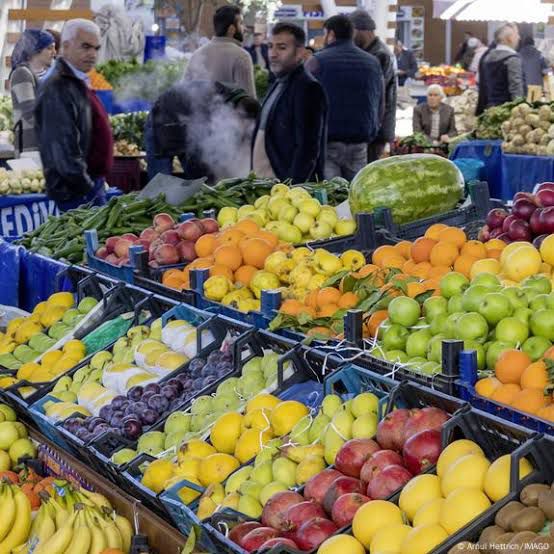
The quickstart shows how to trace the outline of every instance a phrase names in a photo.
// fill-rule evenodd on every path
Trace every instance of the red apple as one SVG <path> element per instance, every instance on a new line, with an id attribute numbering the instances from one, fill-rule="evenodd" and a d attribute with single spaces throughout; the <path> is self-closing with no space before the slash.
<path id="1" fill-rule="evenodd" d="M 277 530 L 270 527 L 259 527 L 249 532 L 244 536 L 239 544 L 242 548 L 248 552 L 252 552 L 259 549 L 262 545 L 270 539 L 277 537 L 279 533 Z"/>
<path id="2" fill-rule="evenodd" d="M 554 207 L 543 208 L 539 218 L 540 224 L 542 228 L 543 233 L 548 234 L 554 234 Z"/>
<path id="3" fill-rule="evenodd" d="M 103 247 L 98 248 L 95 254 L 98 257 L 102 259 L 105 259 L 109 254 L 108 250 L 105 246 L 101 246 Z"/>
<path id="4" fill-rule="evenodd" d="M 190 262 L 197 258 L 194 242 L 190 241 L 181 241 L 177 246 L 178 253 L 181 260 L 186 262 Z"/>
<path id="5" fill-rule="evenodd" d="M 335 465 L 336 469 L 344 474 L 352 477 L 359 478 L 361 469 L 364 464 L 369 457 L 380 449 L 379 445 L 373 439 L 352 439 L 345 442 L 338 452 L 335 459 Z"/>
<path id="6" fill-rule="evenodd" d="M 310 500 L 311 501 L 306 501 L 290 506 L 287 512 L 285 522 L 287 532 L 288 531 L 295 531 L 305 522 L 316 517 L 326 518 L 326 514 L 320 504 Z"/>
<path id="7" fill-rule="evenodd" d="M 532 243 L 535 248 L 540 249 L 540 247 L 545 238 L 546 238 L 550 235 L 543 234 L 535 238 Z"/>
<path id="8" fill-rule="evenodd" d="M 436 463 L 441 452 L 442 448 L 441 432 L 436 429 L 431 429 L 423 431 L 411 436 L 404 445 L 403 452 L 403 457 L 405 465 L 413 474 L 419 474 Z"/>
<path id="9" fill-rule="evenodd" d="M 136 235 L 132 233 L 126 233 L 121 236 L 122 239 L 126 239 L 129 240 L 134 243 L 135 242 L 140 238 Z"/>
<path id="10" fill-rule="evenodd" d="M 503 228 L 497 228 L 492 230 L 491 229 L 489 236 L 489 240 L 492 239 L 497 238 L 502 234 L 504 233 Z"/>
<path id="11" fill-rule="evenodd" d="M 372 479 L 369 483 L 367 489 L 367 495 L 373 499 L 387 499 L 410 480 L 414 476 L 406 468 L 400 465 L 389 465 L 374 474 Z"/>
<path id="12" fill-rule="evenodd" d="M 242 539 L 246 534 L 255 529 L 262 527 L 261 523 L 254 521 L 247 521 L 237 525 L 230 530 L 228 537 L 229 539 L 237 544 L 240 544 Z"/>
<path id="13" fill-rule="evenodd" d="M 508 232 L 509 227 L 512 222 L 517 220 L 520 219 L 513 214 L 507 217 L 503 222 L 502 227 L 502 232 Z"/>
<path id="14" fill-rule="evenodd" d="M 156 249 L 154 253 L 154 258 L 157 263 L 161 265 L 173 265 L 179 263 L 179 255 L 177 250 L 175 246 L 168 244 L 163 244 Z"/>
<path id="15" fill-rule="evenodd" d="M 286 530 L 286 518 L 289 507 L 304 501 L 304 498 L 298 493 L 291 491 L 283 491 L 275 494 L 270 498 L 264 506 L 261 519 L 263 525 L 272 527 L 279 530 Z"/>
<path id="16" fill-rule="evenodd" d="M 486 219 L 486 223 L 489 229 L 493 229 L 502 226 L 503 222 L 509 214 L 506 210 L 499 208 L 495 208 L 497 209 L 490 210 L 487 215 Z"/>
<path id="17" fill-rule="evenodd" d="M 532 238 L 531 230 L 527 221 L 520 220 L 516 220 L 511 223 L 508 230 L 508 235 L 512 241 L 526 241 L 531 242 Z"/>
<path id="18" fill-rule="evenodd" d="M 150 244 L 151 244 L 149 240 L 139 238 L 136 242 L 135 240 L 134 246 L 142 246 L 144 250 L 144 251 L 148 252 L 150 248 Z"/>
<path id="19" fill-rule="evenodd" d="M 105 261 L 109 263 L 114 265 L 118 265 L 120 259 L 116 254 L 112 253 L 113 254 L 108 254 L 105 259 Z"/>
<path id="20" fill-rule="evenodd" d="M 406 409 L 396 409 L 386 416 L 378 425 L 376 438 L 381 448 L 386 449 L 401 451 L 404 442 L 403 429 L 405 422 L 410 418 L 410 412 Z"/>
<path id="21" fill-rule="evenodd" d="M 448 414 L 439 408 L 433 407 L 428 407 L 418 410 L 413 410 L 412 414 L 404 426 L 404 443 L 412 436 L 422 431 L 430 429 L 435 429 L 440 430 L 442 426 L 449 418 Z"/>
<path id="22" fill-rule="evenodd" d="M 315 549 L 325 540 L 332 535 L 338 530 L 337 526 L 330 520 L 323 518 L 315 518 L 305 522 L 298 530 L 296 534 L 296 543 L 301 550 L 308 551 Z"/>
<path id="23" fill-rule="evenodd" d="M 513 196 L 512 203 L 515 203 L 517 200 L 524 199 L 536 204 L 536 201 L 535 197 L 536 196 L 531 193 L 522 191 L 519 191 Z"/>
<path id="24" fill-rule="evenodd" d="M 537 208 L 536 204 L 528 199 L 519 199 L 515 201 L 512 207 L 512 214 L 520 219 L 529 220 L 533 212 Z"/>
<path id="25" fill-rule="evenodd" d="M 150 227 L 148 227 L 141 232 L 139 238 L 144 239 L 145 239 L 151 242 L 155 240 L 155 239 L 159 237 L 159 233 L 157 231 Z"/>
<path id="26" fill-rule="evenodd" d="M 510 238 L 508 233 L 502 233 L 495 237 L 494 238 L 498 238 L 498 239 L 503 241 L 508 244 L 509 244 L 513 241 Z M 492 236 L 490 237 L 493 238 Z"/>
<path id="27" fill-rule="evenodd" d="M 309 479 L 306 483 L 303 492 L 305 499 L 310 500 L 314 500 L 319 503 L 323 503 L 324 498 L 327 491 L 331 485 L 338 477 L 342 477 L 344 475 L 335 469 L 328 468 Z"/>
<path id="28" fill-rule="evenodd" d="M 351 493 L 359 493 L 363 494 L 365 492 L 365 488 L 360 480 L 346 476 L 342 476 L 335 479 L 325 494 L 322 505 L 327 514 L 331 514 L 334 503 L 338 498 L 344 494 Z"/>
<path id="29" fill-rule="evenodd" d="M 403 465 L 403 458 L 396 452 L 392 450 L 381 450 L 374 453 L 364 464 L 360 473 L 360 479 L 367 484 L 373 477 L 374 473 L 379 471 L 390 465 Z"/>
<path id="30" fill-rule="evenodd" d="M 332 509 L 332 518 L 336 525 L 340 528 L 350 525 L 359 507 L 368 502 L 370 498 L 362 494 L 354 493 L 348 493 L 339 497 L 335 502 Z"/>
<path id="31" fill-rule="evenodd" d="M 554 183 L 550 182 L 545 182 L 541 184 L 540 184 L 537 189 L 537 194 L 543 190 L 554 190 Z"/>
<path id="32" fill-rule="evenodd" d="M 540 222 L 540 216 L 543 210 L 542 208 L 537 208 L 533 213 L 529 221 L 529 225 L 532 233 L 536 236 L 542 234 L 542 226 Z"/>

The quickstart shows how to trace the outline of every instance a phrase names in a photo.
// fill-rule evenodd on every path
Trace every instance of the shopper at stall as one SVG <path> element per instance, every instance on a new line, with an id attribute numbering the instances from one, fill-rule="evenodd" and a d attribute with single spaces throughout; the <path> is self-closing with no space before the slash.
<path id="1" fill-rule="evenodd" d="M 543 88 L 544 81 L 543 80 L 549 69 L 549 65 L 542 53 L 536 48 L 534 38 L 531 36 L 525 36 L 521 41 L 521 46 L 519 52 L 522 61 L 522 65 L 525 83 L 526 87 L 533 86 Z"/>
<path id="2" fill-rule="evenodd" d="M 354 40 L 357 46 L 376 57 L 380 61 L 385 83 L 385 111 L 382 125 L 379 133 L 374 141 L 369 145 L 368 158 L 370 162 L 380 158 L 387 147 L 395 138 L 397 91 L 397 82 L 395 64 L 392 54 L 386 45 L 375 35 L 376 24 L 366 10 L 358 9 L 353 12 L 350 17 L 354 27 Z"/>
<path id="3" fill-rule="evenodd" d="M 481 59 L 487 51 L 488 47 L 476 37 L 472 37 L 468 42 L 474 53 L 473 54 L 472 60 L 469 66 L 469 71 L 477 74 L 477 83 L 478 81 L 478 73 Z"/>
<path id="4" fill-rule="evenodd" d="M 380 128 L 384 101 L 384 82 L 380 65 L 376 57 L 356 47 L 353 42 L 353 27 L 348 17 L 344 15 L 336 15 L 327 20 L 324 25 L 324 38 L 325 48 L 310 58 L 305 64 L 306 68 L 318 79 L 327 95 L 330 108 L 329 112 L 327 154 L 325 165 L 325 176 L 328 180 L 339 175 L 351 181 L 359 170 L 367 165 L 368 157 L 367 145 L 373 142 Z"/>
<path id="5" fill-rule="evenodd" d="M 427 92 L 427 102 L 419 105 L 414 109 L 413 118 L 413 133 L 424 133 L 430 141 L 435 143 L 439 142 L 445 144 L 449 142 L 451 138 L 457 135 L 457 131 L 455 121 L 455 113 L 453 108 L 442 101 L 445 99 L 445 94 L 441 86 L 436 84 L 428 87 Z"/>
<path id="6" fill-rule="evenodd" d="M 407 78 L 414 78 L 418 69 L 417 61 L 412 50 L 406 48 L 400 40 L 396 40 L 394 48 L 397 64 L 398 86 L 404 86 Z"/>
<path id="7" fill-rule="evenodd" d="M 173 171 L 172 164 L 173 157 L 177 156 L 182 166 L 185 180 L 207 177 L 209 182 L 215 182 L 219 179 L 234 176 L 228 174 L 222 175 L 219 166 L 223 166 L 230 170 L 235 170 L 236 175 L 245 176 L 249 170 L 252 133 L 260 107 L 257 100 L 249 96 L 241 89 L 235 89 L 219 82 L 203 81 L 182 81 L 161 95 L 152 107 L 145 126 L 145 143 L 149 180 L 159 173 L 171 175 Z M 221 126 L 221 120 L 225 120 L 225 128 Z M 221 163 L 214 164 L 214 159 Z"/>
<path id="8" fill-rule="evenodd" d="M 36 135 L 34 110 L 36 102 L 38 83 L 40 78 L 53 62 L 55 52 L 54 39 L 52 35 L 44 31 L 33 29 L 26 29 L 15 46 L 11 58 L 12 68 L 9 79 L 13 110 L 13 118 L 15 137 L 15 149 L 17 158 L 22 155 L 33 157 L 33 153 L 38 155 L 38 140 Z"/>
<path id="9" fill-rule="evenodd" d="M 305 68 L 303 64 L 306 37 L 303 29 L 291 23 L 282 22 L 274 26 L 270 44 L 270 67 L 276 78 L 264 101 L 254 135 L 252 151 L 252 166 L 257 175 L 265 177 L 276 177 L 281 180 L 292 178 L 293 183 L 300 183 L 315 178 L 322 179 L 324 174 L 327 116 L 327 100 L 322 86 Z"/>
<path id="10" fill-rule="evenodd" d="M 462 65 L 463 68 L 467 70 L 473 58 L 474 52 L 474 47 L 470 43 L 471 39 L 475 37 L 471 31 L 464 31 L 464 39 L 459 48 L 454 58 L 454 63 Z"/>
<path id="11" fill-rule="evenodd" d="M 256 97 L 252 57 L 242 46 L 243 40 L 243 25 L 241 9 L 235 5 L 226 5 L 217 9 L 213 17 L 214 37 L 206 44 L 194 52 L 187 65 L 184 78 L 191 80 L 207 80 L 231 83 L 238 88 L 242 88 L 251 96 Z"/>
<path id="12" fill-rule="evenodd" d="M 481 60 L 479 80 L 479 95 L 477 115 L 487 108 L 508 102 L 524 96 L 524 82 L 521 56 L 516 52 L 520 39 L 519 32 L 517 26 L 512 24 L 505 24 L 495 32 L 495 41 L 496 47 L 485 54 Z"/>
<path id="13" fill-rule="evenodd" d="M 267 43 L 263 39 L 263 33 L 254 33 L 253 44 L 245 49 L 250 53 L 252 60 L 253 64 L 259 66 L 264 69 L 269 69 L 269 49 Z"/>
<path id="14" fill-rule="evenodd" d="M 41 85 L 35 113 L 38 137 L 48 196 L 56 202 L 60 210 L 65 211 L 86 203 L 101 205 L 105 203 L 105 177 L 110 173 L 113 161 L 113 140 L 109 118 L 101 102 L 90 88 L 87 73 L 95 66 L 100 46 L 100 32 L 96 24 L 88 20 L 74 18 L 64 25 L 61 38 L 62 48 L 53 70 Z"/>

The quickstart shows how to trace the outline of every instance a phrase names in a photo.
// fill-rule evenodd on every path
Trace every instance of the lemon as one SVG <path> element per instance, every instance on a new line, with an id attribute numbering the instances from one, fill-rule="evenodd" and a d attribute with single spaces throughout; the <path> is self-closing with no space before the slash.
<path id="1" fill-rule="evenodd" d="M 261 393 L 249 400 L 246 406 L 246 413 L 249 414 L 254 411 L 259 409 L 266 408 L 269 410 L 271 410 L 281 402 L 280 399 L 273 395 L 266 393 Z"/>
<path id="2" fill-rule="evenodd" d="M 76 339 L 72 339 L 65 344 L 63 348 L 63 352 L 67 353 L 72 352 L 79 352 L 83 357 L 86 353 L 86 347 L 84 343 Z"/>
<path id="3" fill-rule="evenodd" d="M 212 428 L 209 439 L 218 452 L 221 452 L 231 454 L 235 451 L 236 445 L 241 433 L 241 431 L 243 416 L 236 412 L 229 412 L 219 417 Z"/>
<path id="4" fill-rule="evenodd" d="M 200 467 L 199 474 L 199 481 L 206 487 L 212 484 L 222 482 L 234 471 L 240 466 L 239 461 L 233 456 L 223 453 L 216 453 L 208 456 L 204 459 Z"/>
<path id="5" fill-rule="evenodd" d="M 48 369 L 54 366 L 63 356 L 63 352 L 58 350 L 48 352 L 44 354 L 41 360 L 41 365 Z"/>
<path id="6" fill-rule="evenodd" d="M 160 493 L 164 489 L 167 482 L 169 480 L 174 476 L 174 466 L 172 462 L 163 459 L 159 459 L 152 462 L 147 468 L 142 479 L 142 484 L 152 490 L 156 493 Z"/>
<path id="7" fill-rule="evenodd" d="M 63 307 L 67 309 L 74 306 L 74 298 L 72 293 L 68 292 L 60 292 L 52 294 L 48 299 L 47 302 L 47 307 L 55 306 L 59 306 Z"/>
<path id="8" fill-rule="evenodd" d="M 281 402 L 271 411 L 270 418 L 271 425 L 276 436 L 283 436 L 290 432 L 297 422 L 309 413 L 308 407 L 298 401 L 291 400 L 287 401 Z"/>
<path id="9" fill-rule="evenodd" d="M 24 380 L 29 380 L 33 377 L 34 372 L 41 369 L 41 366 L 36 363 L 30 362 L 22 365 L 19 369 L 17 373 L 17 378 Z"/>

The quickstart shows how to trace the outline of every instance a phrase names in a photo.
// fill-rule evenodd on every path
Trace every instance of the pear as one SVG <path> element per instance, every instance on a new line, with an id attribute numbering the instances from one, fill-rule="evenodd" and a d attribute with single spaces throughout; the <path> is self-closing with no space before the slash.
<path id="1" fill-rule="evenodd" d="M 273 471 L 272 469 L 273 463 L 271 459 L 264 461 L 254 467 L 250 476 L 252 480 L 264 486 L 270 483 L 273 479 Z"/>
<path id="2" fill-rule="evenodd" d="M 296 469 L 296 483 L 299 485 L 306 483 L 309 479 L 325 469 L 327 465 L 322 457 L 317 455 L 309 455 L 299 463 Z"/>
<path id="3" fill-rule="evenodd" d="M 325 432 L 324 441 L 325 450 L 324 457 L 328 465 L 334 464 L 336 455 L 342 446 L 346 441 L 338 434 L 332 426 L 329 426 Z"/>
<path id="4" fill-rule="evenodd" d="M 378 418 L 375 413 L 367 413 L 357 417 L 352 426 L 352 438 L 358 439 L 367 438 L 373 438 L 375 435 L 377 430 Z"/>
<path id="5" fill-rule="evenodd" d="M 225 486 L 225 493 L 228 494 L 238 491 L 243 482 L 247 480 L 250 476 L 253 470 L 253 466 L 246 466 L 233 473 L 227 480 Z"/>
<path id="6" fill-rule="evenodd" d="M 342 405 L 342 401 L 339 396 L 334 394 L 330 394 L 325 396 L 323 400 L 321 410 L 323 414 L 329 418 L 332 418 L 337 411 Z"/>
<path id="7" fill-rule="evenodd" d="M 211 516 L 215 512 L 217 508 L 217 504 L 210 497 L 206 496 L 202 496 L 202 498 L 200 499 L 197 511 L 197 516 L 199 520 L 205 519 Z"/>
<path id="8" fill-rule="evenodd" d="M 240 497 L 238 505 L 238 511 L 244 514 L 253 518 L 259 518 L 262 513 L 262 507 L 258 499 L 248 495 L 244 495 Z"/>
<path id="9" fill-rule="evenodd" d="M 228 507 L 237 510 L 240 499 L 240 494 L 239 496 L 238 492 L 236 492 L 226 495 L 221 504 L 222 507 Z"/>
<path id="10" fill-rule="evenodd" d="M 284 484 L 289 488 L 294 486 L 296 483 L 296 470 L 297 464 L 291 460 L 284 457 L 280 457 L 274 461 L 272 466 L 273 478 L 278 481 Z"/>
<path id="11" fill-rule="evenodd" d="M 278 492 L 284 491 L 288 490 L 288 487 L 282 483 L 278 481 L 272 481 L 272 482 L 264 486 L 260 494 L 260 503 L 264 506 L 271 497 Z"/>
<path id="12" fill-rule="evenodd" d="M 307 415 L 298 421 L 292 429 L 290 435 L 290 440 L 295 444 L 304 446 L 310 444 L 310 433 L 309 433 L 312 421 L 311 415 Z"/>
<path id="13" fill-rule="evenodd" d="M 354 422 L 354 418 L 350 412 L 345 408 L 336 413 L 333 417 L 330 427 L 333 427 L 340 436 L 346 441 L 352 438 L 352 426 Z"/>
<path id="14" fill-rule="evenodd" d="M 210 485 L 206 491 L 206 492 L 215 503 L 219 505 L 223 500 L 225 496 L 225 491 L 223 485 L 220 483 L 215 483 Z"/>
<path id="15" fill-rule="evenodd" d="M 309 444 L 318 441 L 316 440 L 321 440 L 323 434 L 326 428 L 332 419 L 323 413 L 319 413 L 314 420 L 311 425 L 309 431 Z"/>
<path id="16" fill-rule="evenodd" d="M 239 489 L 240 494 L 247 495 L 251 496 L 259 500 L 261 492 L 263 488 L 262 484 L 252 480 L 247 480 L 242 483 Z"/>

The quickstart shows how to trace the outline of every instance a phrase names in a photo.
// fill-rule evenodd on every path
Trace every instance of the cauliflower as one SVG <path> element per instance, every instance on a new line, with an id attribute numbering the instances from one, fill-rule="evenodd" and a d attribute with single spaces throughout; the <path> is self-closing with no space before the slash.
<path id="1" fill-rule="evenodd" d="M 549 122 L 551 117 L 551 111 L 550 106 L 546 105 L 544 105 L 539 108 L 538 112 L 538 116 L 540 120 L 547 121 Z"/>
<path id="2" fill-rule="evenodd" d="M 549 135 L 545 133 L 541 138 L 539 145 L 543 146 L 547 146 L 548 144 L 552 139 Z"/>
<path id="3" fill-rule="evenodd" d="M 539 145 L 537 148 L 537 155 L 542 156 L 546 156 L 548 155 L 547 151 L 547 147 L 543 145 Z"/>
<path id="4" fill-rule="evenodd" d="M 517 134 L 513 136 L 512 144 L 515 146 L 522 146 L 525 144 L 525 140 L 523 136 L 521 134 Z"/>
<path id="5" fill-rule="evenodd" d="M 525 120 L 521 117 L 518 116 L 512 120 L 512 127 L 510 128 L 515 129 L 520 127 L 524 125 L 525 125 Z"/>
<path id="6" fill-rule="evenodd" d="M 547 146 L 547 155 L 552 156 L 554 156 L 554 140 L 551 140 Z"/>
<path id="7" fill-rule="evenodd" d="M 523 125 L 519 127 L 518 132 L 524 137 L 526 137 L 532 130 L 531 126 L 527 125 Z"/>
<path id="8" fill-rule="evenodd" d="M 531 113 L 529 113 L 525 118 L 525 122 L 529 125 L 534 128 L 538 127 L 541 120 L 540 119 L 538 115 Z"/>

